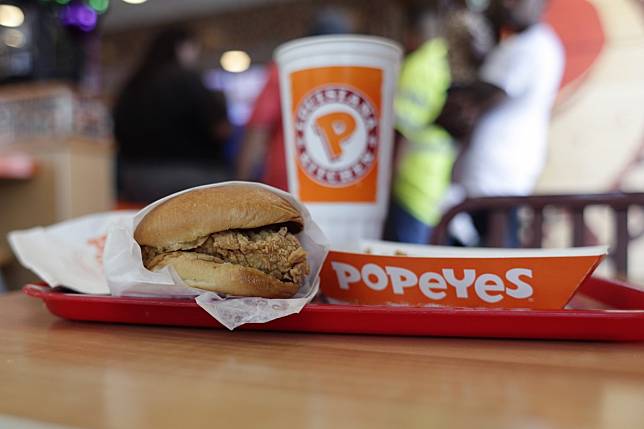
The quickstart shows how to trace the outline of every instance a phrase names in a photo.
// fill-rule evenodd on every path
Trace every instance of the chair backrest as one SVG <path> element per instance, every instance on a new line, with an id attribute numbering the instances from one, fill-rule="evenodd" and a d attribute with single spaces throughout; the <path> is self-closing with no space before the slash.
<path id="1" fill-rule="evenodd" d="M 490 212 L 488 228 L 489 233 L 485 245 L 493 247 L 502 247 L 506 233 L 507 217 L 511 209 L 522 208 L 529 210 L 532 214 L 530 224 L 526 228 L 530 232 L 528 241 L 521 243 L 523 247 L 543 247 L 543 237 L 544 210 L 551 207 L 564 210 L 570 214 L 572 222 L 572 242 L 574 247 L 587 245 L 586 235 L 587 227 L 584 220 L 584 212 L 588 206 L 601 206 L 609 208 L 614 214 L 614 225 L 615 241 L 608 256 L 613 259 L 617 276 L 626 278 L 628 274 L 628 245 L 635 237 L 628 232 L 628 215 L 630 207 L 644 207 L 644 193 L 605 193 L 603 194 L 576 194 L 542 195 L 515 197 L 489 197 L 468 199 L 453 207 L 444 214 L 433 232 L 431 239 L 431 244 L 448 244 L 448 226 L 458 213 L 471 213 L 479 211 L 486 211 Z"/>

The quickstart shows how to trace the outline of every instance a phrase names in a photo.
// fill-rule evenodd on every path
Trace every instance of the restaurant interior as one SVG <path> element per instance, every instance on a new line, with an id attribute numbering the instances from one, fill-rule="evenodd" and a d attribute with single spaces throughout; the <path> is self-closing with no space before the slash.
<path id="1" fill-rule="evenodd" d="M 206 87 L 226 93 L 229 119 L 235 130 L 226 143 L 225 156 L 233 162 L 254 102 L 264 84 L 274 49 L 280 44 L 305 34 L 317 11 L 328 6 L 327 2 L 303 1 L 144 1 L 99 0 L 87 1 L 40 1 L 5 2 L 0 14 L 3 36 L 0 97 L 4 111 L 0 139 L 0 199 L 2 203 L 0 257 L 5 289 L 16 289 L 32 278 L 19 265 L 10 251 L 5 237 L 9 231 L 41 225 L 47 225 L 86 214 L 133 206 L 117 199 L 115 187 L 115 145 L 112 134 L 112 109 L 118 92 L 142 56 L 152 34 L 177 24 L 191 28 L 203 49 L 198 66 Z M 547 161 L 533 193 L 543 195 L 562 194 L 575 195 L 641 191 L 642 162 L 643 96 L 642 52 L 639 44 L 644 38 L 641 3 L 637 1 L 551 0 L 545 18 L 557 32 L 565 49 L 566 66 L 549 127 Z M 358 31 L 405 43 L 405 28 L 412 1 L 370 1 L 350 0 L 335 5 L 349 11 Z M 617 239 L 609 206 L 590 207 L 584 212 L 586 244 L 611 243 Z M 573 244 L 569 215 L 555 207 L 545 213 L 543 247 L 561 247 Z M 644 239 L 638 225 L 631 225 L 628 257 L 635 260 L 644 254 Z M 631 262 L 628 277 L 644 280 L 644 266 Z M 438 11 L 441 2 L 426 2 Z"/>
<path id="2" fill-rule="evenodd" d="M 410 56 L 415 47 L 412 32 L 421 13 L 424 34 L 440 34 L 447 11 L 456 6 L 482 14 L 493 0 L 0 0 L 0 296 L 27 302 L 20 289 L 44 280 L 11 246 L 8 234 L 116 210 L 138 210 L 170 192 L 163 188 L 164 177 L 190 177 L 205 165 L 217 165 L 221 172 L 209 181 L 241 180 L 264 181 L 261 173 L 239 173 L 245 155 L 263 163 L 266 153 L 248 154 L 245 147 L 265 86 L 275 71 L 275 51 L 281 44 L 313 34 L 354 33 L 389 39 Z M 644 350 L 638 342 L 613 347 L 611 343 L 558 341 L 433 339 L 397 336 L 390 337 L 256 332 L 214 336 L 209 329 L 136 327 L 55 321 L 36 305 L 16 311 L 6 324 L 0 314 L 0 330 L 10 338 L 6 352 L 0 339 L 0 375 L 0 414 L 0 427 L 51 428 L 103 427 L 209 427 L 222 419 L 251 427 L 390 427 L 401 423 L 404 427 L 587 428 L 643 427 Z M 437 213 L 427 244 L 454 245 L 453 228 L 462 213 L 518 213 L 517 245 L 505 246 L 501 221 L 490 220 L 486 247 L 519 247 L 555 250 L 581 246 L 608 246 L 608 253 L 594 273 L 644 292 L 644 0 L 548 0 L 542 19 L 553 31 L 562 46 L 564 66 L 546 126 L 547 152 L 533 190 L 523 195 L 472 195 Z M 147 103 L 121 103 L 137 69 L 143 77 L 146 57 L 158 34 L 189 33 L 199 47 L 191 68 L 208 91 L 221 97 L 220 118 L 207 124 L 218 140 L 216 154 L 203 150 L 198 168 L 145 165 L 150 169 L 129 174 L 119 124 L 160 128 L 159 137 L 149 138 L 135 164 L 158 151 L 188 151 L 179 140 L 173 149 L 166 148 L 162 116 L 137 116 Z M 176 87 L 162 99 L 177 105 L 198 94 Z M 470 337 L 473 330 L 447 331 L 439 336 Z M 131 181 L 155 184 L 132 191 L 126 188 Z M 60 398 L 54 398 L 55 383 L 60 383 Z M 317 24 L 334 29 L 316 33 Z M 37 312 L 40 319 L 24 331 Z M 50 408 L 35 401 L 52 401 Z M 524 338 L 516 332 L 503 337 Z"/>

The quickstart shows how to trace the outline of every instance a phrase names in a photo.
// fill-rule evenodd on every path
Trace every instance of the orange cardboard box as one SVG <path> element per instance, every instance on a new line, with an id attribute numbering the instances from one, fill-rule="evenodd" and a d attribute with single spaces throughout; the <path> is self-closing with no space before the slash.
<path id="1" fill-rule="evenodd" d="M 436 306 L 483 308 L 537 309 L 547 310 L 564 308 L 584 279 L 594 271 L 608 251 L 606 246 L 560 249 L 467 249 L 432 246 L 422 246 L 380 242 L 366 242 L 360 247 L 369 253 L 330 251 L 320 273 L 322 293 L 333 302 L 368 305 Z"/>

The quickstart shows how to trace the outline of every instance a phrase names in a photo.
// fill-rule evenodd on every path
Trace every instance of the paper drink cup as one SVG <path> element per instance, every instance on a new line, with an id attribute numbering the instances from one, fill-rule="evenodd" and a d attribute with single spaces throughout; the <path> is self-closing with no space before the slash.
<path id="1" fill-rule="evenodd" d="M 275 55 L 279 70 L 282 111 L 284 124 L 289 190 L 307 206 L 316 222 L 328 236 L 333 247 L 347 248 L 362 238 L 380 238 L 387 209 L 392 165 L 393 129 L 393 100 L 402 53 L 398 45 L 386 39 L 368 36 L 337 35 L 305 38 L 286 43 L 278 48 Z"/>

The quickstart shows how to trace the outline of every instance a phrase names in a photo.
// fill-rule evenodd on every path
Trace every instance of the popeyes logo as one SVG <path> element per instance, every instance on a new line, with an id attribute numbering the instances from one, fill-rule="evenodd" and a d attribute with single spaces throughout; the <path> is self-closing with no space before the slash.
<path id="1" fill-rule="evenodd" d="M 105 234 L 100 236 L 92 238 L 87 240 L 88 245 L 95 250 L 95 258 L 99 265 L 103 266 L 103 260 L 104 250 L 106 242 L 107 237 Z"/>
<path id="2" fill-rule="evenodd" d="M 295 143 L 297 160 L 308 177 L 316 182 L 326 186 L 347 186 L 361 180 L 373 167 L 377 156 L 378 140 L 378 123 L 374 106 L 358 90 L 337 86 L 327 86 L 313 92 L 298 105 L 295 114 Z"/>
<path id="3" fill-rule="evenodd" d="M 345 303 L 372 305 L 407 305 L 418 306 L 437 305 L 453 307 L 463 307 L 560 309 L 565 306 L 583 280 L 601 260 L 601 255 L 560 257 L 470 258 L 454 258 L 387 256 L 335 251 L 331 251 L 324 264 L 320 276 L 321 291 L 328 297 Z"/>

